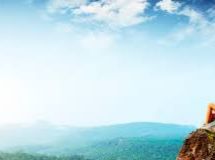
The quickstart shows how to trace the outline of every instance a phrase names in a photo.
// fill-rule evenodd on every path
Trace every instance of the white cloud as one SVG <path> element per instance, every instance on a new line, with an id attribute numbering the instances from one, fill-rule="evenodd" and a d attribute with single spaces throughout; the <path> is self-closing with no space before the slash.
<path id="1" fill-rule="evenodd" d="M 203 25 L 207 23 L 207 21 L 203 15 L 199 12 L 195 10 L 190 7 L 186 7 L 184 8 L 180 11 L 175 14 L 186 16 L 190 19 L 189 20 L 190 24 L 201 25 Z"/>
<path id="2" fill-rule="evenodd" d="M 164 11 L 171 13 L 176 12 L 181 6 L 182 5 L 178 2 L 175 2 L 171 0 L 162 0 L 158 2 L 155 7 Z"/>
<path id="3" fill-rule="evenodd" d="M 84 0 L 50 0 L 49 4 L 47 8 L 50 13 L 52 13 L 56 12 L 60 10 L 62 11 L 68 9 L 72 9 L 77 7 L 81 7 L 80 6 L 85 4 L 87 2 Z"/>
<path id="4" fill-rule="evenodd" d="M 147 18 L 141 15 L 144 11 L 147 8 L 148 4 L 146 0 L 113 0 L 115 1 L 111 0 L 107 2 L 109 3 L 102 4 L 101 2 L 96 2 L 89 5 L 82 6 L 78 11 L 79 14 L 91 14 L 93 19 L 102 22 L 104 22 L 112 26 L 119 26 L 124 27 L 137 24 L 145 21 Z"/>
<path id="5" fill-rule="evenodd" d="M 210 22 L 199 12 L 189 7 L 185 7 L 180 11 L 175 14 L 185 16 L 189 18 L 189 24 L 184 28 L 183 28 L 177 33 L 176 34 L 180 33 L 180 36 L 182 38 L 178 40 L 183 40 L 188 37 L 191 36 L 193 36 L 193 34 L 197 35 L 198 34 L 204 34 L 204 33 L 207 29 L 210 24 Z"/>
<path id="6" fill-rule="evenodd" d="M 63 20 L 67 19 L 68 20 L 66 25 L 58 25 L 58 30 L 66 32 L 73 32 L 76 26 L 82 26 L 86 24 L 89 25 L 85 28 L 91 29 L 91 27 L 95 27 L 102 30 L 103 26 L 105 29 L 119 29 L 125 27 L 129 27 L 134 25 L 139 24 L 152 19 L 152 16 L 147 16 L 145 12 L 149 5 L 148 0 L 103 0 L 95 1 L 91 2 L 87 0 L 48 0 L 47 6 L 48 16 L 44 16 L 44 19 L 50 19 L 55 17 L 56 13 L 62 15 L 58 17 L 56 18 L 60 18 L 62 16 Z M 188 23 L 184 23 L 184 26 L 179 28 L 174 28 L 170 30 L 166 37 L 161 37 L 162 41 L 168 41 L 164 44 L 174 42 L 174 44 L 193 37 L 198 37 L 202 38 L 207 39 L 208 42 L 215 42 L 215 38 L 212 39 L 211 35 L 215 34 L 215 21 L 214 17 L 215 13 L 215 9 L 213 7 L 209 10 L 205 12 L 207 15 L 203 14 L 201 11 L 197 10 L 185 3 L 181 1 L 167 0 L 161 0 L 155 4 L 154 8 L 158 10 L 163 10 L 169 14 L 173 14 L 176 18 L 181 17 L 187 17 Z M 181 22 L 179 19 L 180 23 L 187 22 L 183 20 Z M 94 41 L 91 35 L 90 38 L 93 42 Z"/>
<path id="7" fill-rule="evenodd" d="M 213 35 L 215 34 L 215 22 L 209 20 L 201 11 L 193 9 L 191 6 L 185 6 L 178 9 L 173 12 L 171 12 L 171 14 L 175 14 L 177 16 L 184 16 L 188 18 L 188 24 L 185 25 L 185 26 L 171 32 L 165 37 L 161 40 L 158 41 L 160 42 L 158 43 L 167 45 L 171 44 L 175 44 L 174 45 L 189 39 L 193 41 L 195 39 L 196 42 L 199 42 L 199 45 L 206 45 L 204 44 L 210 45 L 215 42 L 215 39 Z M 212 13 L 214 12 L 210 11 L 211 14 L 214 14 Z"/>
<path id="8" fill-rule="evenodd" d="M 77 17 L 82 20 L 85 19 L 85 21 L 97 22 L 101 23 L 106 24 L 112 27 L 125 27 L 135 25 L 143 22 L 150 19 L 150 17 L 143 16 L 143 14 L 145 10 L 149 5 L 149 3 L 145 0 L 113 0 L 99 1 L 88 3 L 84 0 L 52 0 L 49 4 L 48 9 L 49 13 L 54 13 L 59 12 L 63 14 L 67 12 L 68 10 L 71 14 L 72 20 L 74 20 L 74 16 L 78 16 Z"/>

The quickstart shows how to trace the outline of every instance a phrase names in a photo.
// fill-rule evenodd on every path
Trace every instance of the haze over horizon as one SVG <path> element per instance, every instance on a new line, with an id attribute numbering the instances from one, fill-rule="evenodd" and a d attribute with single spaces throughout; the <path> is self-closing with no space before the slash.
<path id="1" fill-rule="evenodd" d="M 111 123 L 97 124 L 79 125 L 70 123 L 65 123 L 53 122 L 46 120 L 45 120 L 39 119 L 41 120 L 36 120 L 29 122 L 19 122 L 1 123 L 0 125 L 0 129 L 4 129 L 3 130 L 7 128 L 28 127 L 49 127 L 65 129 L 68 128 L 77 128 L 84 129 L 98 128 L 109 127 L 120 126 L 135 125 L 133 126 L 140 124 L 155 124 L 166 126 L 171 125 L 180 127 L 181 126 L 188 127 L 192 128 L 191 127 L 195 128 L 200 126 L 198 125 L 189 124 L 175 123 L 160 122 L 152 121 L 131 121 L 118 123 L 114 122 Z"/>
<path id="2" fill-rule="evenodd" d="M 31 123 L 42 120 L 57 124 L 63 124 L 73 126 L 94 126 L 132 122 L 156 122 L 176 124 L 186 124 L 200 126 L 204 121 L 207 104 L 215 101 L 214 91 L 215 73 L 214 53 L 215 47 L 215 1 L 175 0 L 91 0 L 25 0 L 21 1 L 13 0 L 0 0 L 0 114 L 0 125 L 19 123 Z"/>

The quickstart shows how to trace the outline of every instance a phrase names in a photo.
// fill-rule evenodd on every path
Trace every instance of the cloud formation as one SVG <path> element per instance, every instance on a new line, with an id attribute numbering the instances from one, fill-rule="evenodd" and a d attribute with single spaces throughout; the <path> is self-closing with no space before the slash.
<path id="1" fill-rule="evenodd" d="M 133 25 L 138 24 L 147 20 L 149 18 L 144 16 L 140 14 L 143 14 L 148 5 L 147 1 L 145 0 L 132 0 L 134 1 L 128 0 L 111 0 L 104 3 L 100 2 L 96 2 L 92 3 L 89 5 L 82 6 L 78 9 L 76 13 L 79 14 L 88 14 L 92 16 L 92 19 L 97 21 L 104 22 L 112 26 L 117 26 L 124 27 Z"/>
<path id="2" fill-rule="evenodd" d="M 69 10 L 74 9 L 86 4 L 86 0 L 50 0 L 48 4 L 47 8 L 50 13 L 54 13 L 55 12 Z"/>
<path id="3" fill-rule="evenodd" d="M 193 41 L 199 41 L 200 43 L 204 42 L 204 45 L 206 41 L 209 46 L 210 44 L 211 46 L 211 42 L 214 43 L 215 41 L 215 37 L 210 35 L 215 35 L 215 23 L 212 17 L 214 17 L 214 12 L 215 14 L 213 7 L 208 9 L 207 11 L 203 11 L 192 5 L 188 3 L 176 2 L 172 0 L 162 0 L 155 5 L 156 9 L 158 9 L 166 12 L 177 17 L 181 17 L 180 16 L 188 18 L 188 22 L 182 27 L 176 30 L 173 30 L 173 32 L 170 31 L 170 33 L 160 41 L 163 44 L 173 44 L 172 41 L 175 44 L 179 44 L 177 43 L 182 42 L 189 39 Z M 210 43 L 209 45 L 208 43 L 209 41 Z"/>
<path id="4" fill-rule="evenodd" d="M 181 6 L 182 5 L 178 2 L 177 2 L 170 0 L 163 0 L 159 1 L 156 5 L 155 8 L 162 9 L 160 10 L 166 11 L 170 13 L 172 13 L 178 10 Z"/>
<path id="5" fill-rule="evenodd" d="M 166 35 L 160 38 L 166 39 L 170 42 L 180 42 L 191 37 L 195 37 L 197 35 L 202 38 L 207 39 L 211 39 L 211 35 L 215 33 L 215 6 L 206 5 L 206 2 L 203 3 L 191 1 L 162 0 L 160 0 L 155 3 L 149 0 L 44 0 L 42 5 L 46 6 L 45 14 L 43 14 L 43 18 L 56 20 L 58 24 L 60 19 L 64 23 L 66 19 L 66 24 L 70 25 L 63 26 L 59 29 L 65 30 L 65 32 L 69 32 L 75 28 L 88 29 L 90 30 L 95 28 L 99 30 L 119 29 L 126 28 L 131 28 L 136 25 L 144 23 L 145 25 L 150 20 L 154 21 L 158 20 L 158 17 L 164 17 L 169 20 L 168 18 L 175 18 L 175 25 L 170 28 L 166 27 Z M 206 10 L 201 9 L 200 5 L 204 4 L 207 6 Z M 182 24 L 180 28 L 177 28 L 178 24 Z M 41 0 L 29 0 L 35 2 Z M 71 26 L 71 30 L 68 26 Z"/>
<path id="6" fill-rule="evenodd" d="M 96 22 L 106 24 L 111 27 L 126 27 L 138 24 L 146 21 L 150 19 L 150 17 L 145 16 L 144 13 L 147 8 L 150 4 L 145 0 L 104 0 L 98 1 L 88 2 L 85 0 L 51 0 L 47 8 L 49 12 L 50 13 L 54 13 L 58 12 L 63 14 L 64 13 L 68 13 L 68 11 L 71 15 L 71 18 L 77 17 L 82 20 L 87 21 Z"/>

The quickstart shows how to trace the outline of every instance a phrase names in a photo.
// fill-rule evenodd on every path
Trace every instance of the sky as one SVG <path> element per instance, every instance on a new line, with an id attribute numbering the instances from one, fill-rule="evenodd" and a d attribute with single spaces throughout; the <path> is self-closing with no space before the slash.
<path id="1" fill-rule="evenodd" d="M 93 126 L 133 122 L 154 122 L 184 124 L 200 126 L 204 123 L 207 104 L 215 101 L 215 65 L 214 61 L 215 55 L 215 1 L 209 0 L 100 0 L 0 0 L 0 124 L 19 123 L 31 123 L 42 120 L 57 124 L 76 126 Z"/>

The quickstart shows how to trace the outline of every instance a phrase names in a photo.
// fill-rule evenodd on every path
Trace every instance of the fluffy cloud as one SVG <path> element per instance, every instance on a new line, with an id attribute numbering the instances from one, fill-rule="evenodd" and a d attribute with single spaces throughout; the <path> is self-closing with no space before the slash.
<path id="1" fill-rule="evenodd" d="M 205 25 L 207 22 L 206 18 L 199 12 L 195 10 L 190 7 L 186 7 L 184 8 L 180 11 L 175 14 L 186 16 L 190 19 L 189 20 L 190 24 L 201 25 Z"/>
<path id="2" fill-rule="evenodd" d="M 183 27 L 177 30 L 175 30 L 171 33 L 167 35 L 167 37 L 162 40 L 166 44 L 172 44 L 173 41 L 175 45 L 176 44 L 187 40 L 191 42 L 196 41 L 194 42 L 198 42 L 198 46 L 214 46 L 215 42 L 215 12 L 215 8 L 214 6 L 210 6 L 209 8 L 202 10 L 200 6 L 197 6 L 200 4 L 195 5 L 194 3 L 178 2 L 173 2 L 173 0 L 162 0 L 156 4 L 156 7 L 159 7 L 160 9 L 177 16 L 184 16 L 188 18 L 188 24 L 187 24 Z"/>
<path id="3" fill-rule="evenodd" d="M 167 12 L 171 14 L 175 14 L 177 16 L 184 16 L 188 18 L 189 20 L 189 24 L 191 25 L 195 25 L 197 27 L 206 25 L 208 23 L 205 17 L 201 12 L 194 9 L 193 10 L 193 6 L 189 6 L 189 4 L 184 4 L 171 0 L 162 0 L 155 5 L 156 9 L 160 9 Z"/>
<path id="4" fill-rule="evenodd" d="M 192 5 L 188 3 L 182 3 L 171 0 L 161 0 L 155 5 L 155 9 L 159 9 L 165 11 L 170 14 L 174 14 L 176 16 L 183 16 L 188 18 L 188 22 L 185 26 L 171 32 L 165 37 L 161 40 L 160 39 L 159 43 L 166 44 L 174 44 L 172 43 L 173 41 L 175 45 L 176 44 L 185 40 L 192 39 L 193 42 L 194 38 L 196 41 L 205 42 L 215 42 L 215 38 L 212 38 L 215 36 L 210 36 L 215 34 L 215 22 L 212 20 L 215 14 L 213 13 L 215 13 L 213 8 L 211 8 L 207 11 L 202 11 L 199 9 L 193 9 L 196 8 Z M 208 13 L 208 15 L 207 15 L 203 13 Z"/>
<path id="5" fill-rule="evenodd" d="M 104 28 L 119 29 L 125 27 L 130 27 L 144 22 L 149 20 L 153 17 L 156 22 L 156 19 L 155 17 L 164 14 L 156 11 L 159 10 L 165 11 L 167 14 L 174 15 L 179 21 L 183 27 L 177 28 L 176 30 L 177 26 L 166 33 L 168 38 L 162 37 L 163 39 L 167 38 L 169 42 L 180 42 L 184 40 L 194 36 L 199 35 L 199 37 L 207 37 L 204 39 L 211 39 L 211 35 L 215 34 L 215 8 L 211 7 L 206 11 L 201 10 L 194 4 L 183 1 L 167 0 L 161 0 L 157 2 L 153 7 L 152 5 L 153 3 L 149 4 L 150 0 L 44 0 L 43 3 L 47 10 L 45 12 L 47 16 L 43 16 L 44 18 L 53 19 L 59 21 L 68 23 L 70 25 L 62 25 L 57 29 L 67 32 L 73 31 L 77 24 L 78 28 L 86 28 L 90 29 L 95 27 L 99 30 L 104 27 Z M 146 15 L 145 11 L 148 10 L 153 9 L 153 15 Z M 180 20 L 181 17 L 187 17 L 187 20 Z M 29 0 L 32 2 L 37 0 Z M 87 27 L 83 26 L 87 24 Z"/>
<path id="6" fill-rule="evenodd" d="M 158 9 L 160 9 L 164 11 L 166 11 L 170 13 L 172 13 L 178 10 L 181 6 L 182 5 L 178 2 L 175 2 L 171 0 L 162 0 L 158 2 L 155 7 Z"/>
<path id="7" fill-rule="evenodd" d="M 96 21 L 104 22 L 112 26 L 117 26 L 124 27 L 137 24 L 145 21 L 149 18 L 140 15 L 143 14 L 145 9 L 147 8 L 148 4 L 146 0 L 110 0 L 105 3 L 98 2 L 92 3 L 89 5 L 82 6 L 77 10 L 77 14 L 89 14 L 91 15 L 93 20 L 98 20 Z"/>
<path id="8" fill-rule="evenodd" d="M 50 0 L 48 4 L 48 7 L 47 8 L 50 13 L 52 13 L 65 10 L 73 9 L 77 7 L 79 7 L 86 4 L 86 0 Z"/>
<path id="9" fill-rule="evenodd" d="M 207 16 L 200 11 L 198 10 L 193 9 L 192 6 L 185 6 L 179 10 L 172 13 L 178 16 L 184 16 L 188 18 L 188 24 L 181 28 L 167 35 L 168 36 L 158 42 L 166 45 L 171 44 L 174 42 L 174 44 L 179 44 L 177 43 L 182 42 L 185 40 L 190 40 L 194 41 L 194 40 L 199 42 L 199 45 L 204 45 L 204 46 L 208 45 L 209 46 L 215 43 L 215 37 L 212 35 L 215 35 L 215 22 L 210 20 Z M 212 9 L 207 11 L 211 13 L 209 14 L 213 14 L 213 13 Z"/>
<path id="10" fill-rule="evenodd" d="M 80 19 L 88 21 L 101 23 L 106 24 L 112 27 L 125 27 L 135 25 L 143 22 L 150 19 L 150 17 L 147 17 L 143 15 L 145 10 L 149 5 L 149 3 L 145 0 L 103 0 L 91 2 L 89 2 L 85 0 L 51 0 L 47 8 L 48 8 L 49 13 L 54 13 L 58 12 L 62 13 L 66 13 L 70 12 L 71 16 L 72 17 L 76 16 Z"/>

